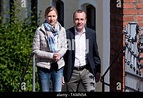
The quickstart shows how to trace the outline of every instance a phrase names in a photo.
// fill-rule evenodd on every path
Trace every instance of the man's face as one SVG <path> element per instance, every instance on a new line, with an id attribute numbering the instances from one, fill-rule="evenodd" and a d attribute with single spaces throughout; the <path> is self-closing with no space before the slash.
<path id="1" fill-rule="evenodd" d="M 80 13 L 75 13 L 74 18 L 74 24 L 76 28 L 76 29 L 78 32 L 82 32 L 83 29 L 86 23 L 86 16 L 84 12 Z"/>

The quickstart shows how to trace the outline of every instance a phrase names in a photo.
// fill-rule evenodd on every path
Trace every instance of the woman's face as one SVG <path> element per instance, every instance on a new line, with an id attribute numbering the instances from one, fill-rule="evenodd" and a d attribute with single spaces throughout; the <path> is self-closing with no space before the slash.
<path id="1" fill-rule="evenodd" d="M 57 15 L 55 11 L 54 10 L 50 11 L 46 16 L 46 19 L 50 25 L 54 26 L 57 21 Z"/>

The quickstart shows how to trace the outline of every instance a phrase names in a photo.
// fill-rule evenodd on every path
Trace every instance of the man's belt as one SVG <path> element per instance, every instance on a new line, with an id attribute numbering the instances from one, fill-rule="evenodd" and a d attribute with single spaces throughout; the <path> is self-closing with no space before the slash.
<path id="1" fill-rule="evenodd" d="M 75 70 L 82 70 L 88 67 L 89 66 L 86 65 L 82 66 L 74 67 Z"/>

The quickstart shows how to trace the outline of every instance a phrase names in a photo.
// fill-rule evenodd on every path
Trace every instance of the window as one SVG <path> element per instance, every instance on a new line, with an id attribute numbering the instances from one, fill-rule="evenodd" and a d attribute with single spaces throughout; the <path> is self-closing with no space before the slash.
<path id="1" fill-rule="evenodd" d="M 13 20 L 14 14 L 14 9 L 15 11 L 14 4 L 14 0 L 10 0 L 10 22 L 15 21 Z"/>
<path id="2" fill-rule="evenodd" d="M 58 14 L 58 21 L 62 24 L 60 25 L 64 26 L 64 4 L 61 0 L 57 0 L 56 3 L 56 7 Z"/>
<path id="3" fill-rule="evenodd" d="M 37 24 L 37 0 L 31 0 L 31 12 L 32 10 L 31 16 L 35 16 L 34 17 L 32 20 L 36 21 Z"/>
<path id="4" fill-rule="evenodd" d="M 96 10 L 94 6 L 90 5 L 89 4 L 86 8 L 87 18 L 87 27 L 91 28 L 95 30 L 96 30 L 96 13 L 95 15 L 96 11 Z"/>

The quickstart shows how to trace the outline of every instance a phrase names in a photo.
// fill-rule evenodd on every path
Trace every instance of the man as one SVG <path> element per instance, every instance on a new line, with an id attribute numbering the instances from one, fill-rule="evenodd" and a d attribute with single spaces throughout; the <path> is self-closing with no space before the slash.
<path id="1" fill-rule="evenodd" d="M 85 27 L 86 23 L 86 13 L 82 10 L 79 9 L 74 12 L 73 17 L 74 26 L 66 30 L 68 43 L 68 48 L 69 48 L 64 56 L 65 63 L 64 74 L 64 80 L 66 83 L 67 91 L 70 92 L 77 92 L 79 84 L 82 83 L 83 86 L 86 92 L 95 92 L 96 84 L 100 79 L 101 67 L 101 63 L 98 51 L 98 48 L 96 40 L 96 32 L 93 30 L 89 28 Z"/>

